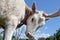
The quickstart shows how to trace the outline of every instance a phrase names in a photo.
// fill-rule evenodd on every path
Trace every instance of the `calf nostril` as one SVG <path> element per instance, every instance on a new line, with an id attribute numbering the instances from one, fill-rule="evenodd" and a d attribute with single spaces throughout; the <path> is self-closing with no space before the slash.
<path id="1" fill-rule="evenodd" d="M 28 38 L 32 38 L 33 36 L 29 33 L 26 34 L 26 35 Z"/>

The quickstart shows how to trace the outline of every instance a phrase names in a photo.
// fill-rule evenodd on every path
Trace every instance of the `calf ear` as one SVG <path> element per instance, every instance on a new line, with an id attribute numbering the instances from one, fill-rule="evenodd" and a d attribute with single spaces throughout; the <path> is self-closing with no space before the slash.
<path id="1" fill-rule="evenodd" d="M 32 6 L 33 13 L 34 12 L 36 11 L 36 6 L 35 1 Z"/>
<path id="2" fill-rule="evenodd" d="M 51 14 L 48 14 L 44 13 L 43 15 L 46 19 L 47 20 L 51 18 L 52 18 L 60 16 L 60 8 L 58 11 Z"/>
<path id="3" fill-rule="evenodd" d="M 60 16 L 60 10 L 58 10 L 58 11 L 51 14 L 48 14 L 47 18 L 52 18 Z"/>
<path id="4" fill-rule="evenodd" d="M 44 18 L 45 16 L 45 21 L 49 20 L 48 15 L 45 11 L 43 14 Z"/>

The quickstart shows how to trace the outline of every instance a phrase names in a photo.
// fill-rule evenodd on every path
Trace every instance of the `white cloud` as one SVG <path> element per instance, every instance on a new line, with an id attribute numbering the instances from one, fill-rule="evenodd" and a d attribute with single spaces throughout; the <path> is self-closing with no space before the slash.
<path id="1" fill-rule="evenodd" d="M 41 38 L 43 38 L 41 37 L 46 38 L 50 36 L 50 34 L 41 33 L 43 34 L 35 34 L 34 37 L 36 39 Z"/>
<path id="2" fill-rule="evenodd" d="M 46 38 L 50 36 L 49 34 L 43 34 L 45 33 L 41 34 L 40 35 L 39 37 L 41 38 L 42 37 Z"/>

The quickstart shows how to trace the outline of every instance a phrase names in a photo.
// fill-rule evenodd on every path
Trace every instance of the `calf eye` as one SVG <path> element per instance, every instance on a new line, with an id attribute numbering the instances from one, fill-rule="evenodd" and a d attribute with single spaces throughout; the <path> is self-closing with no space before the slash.
<path id="1" fill-rule="evenodd" d="M 34 20 L 34 18 L 32 18 L 32 23 Z"/>

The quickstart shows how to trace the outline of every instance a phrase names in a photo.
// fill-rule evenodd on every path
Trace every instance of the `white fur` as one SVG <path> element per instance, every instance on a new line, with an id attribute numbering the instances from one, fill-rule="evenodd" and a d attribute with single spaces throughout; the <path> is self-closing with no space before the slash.
<path id="1" fill-rule="evenodd" d="M 5 24 L 5 28 L 4 32 L 5 30 L 4 35 L 4 40 L 11 40 L 11 38 L 13 34 L 13 33 L 17 26 L 20 21 L 23 20 L 25 13 L 25 4 L 24 0 L 0 0 L 0 18 L 4 20 Z"/>
<path id="2" fill-rule="evenodd" d="M 26 33 L 30 33 L 31 35 L 35 35 L 34 34 L 37 30 L 37 29 L 45 24 L 45 17 L 43 15 L 44 12 L 42 11 L 37 11 L 35 14 L 30 16 L 27 21 L 27 23 L 26 27 L 27 25 L 26 29 Z M 34 18 L 33 22 L 32 23 L 32 18 Z M 40 19 L 40 23 L 39 21 Z"/>

